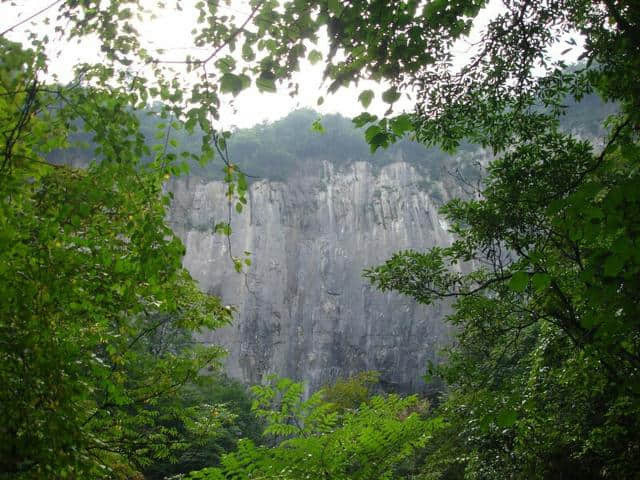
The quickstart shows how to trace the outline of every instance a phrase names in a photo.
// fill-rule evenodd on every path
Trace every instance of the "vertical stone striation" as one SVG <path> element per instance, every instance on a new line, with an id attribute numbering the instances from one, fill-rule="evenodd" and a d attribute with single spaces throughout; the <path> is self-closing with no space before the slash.
<path id="1" fill-rule="evenodd" d="M 245 275 L 235 274 L 230 258 L 227 238 L 212 233 L 213 224 L 227 219 L 228 212 L 224 194 L 226 186 L 219 182 L 206 183 L 194 178 L 181 179 L 170 186 L 175 198 L 168 220 L 186 245 L 185 265 L 206 291 L 221 296 L 224 302 L 238 307 L 234 325 L 223 330 L 203 333 L 200 340 L 223 344 L 228 350 L 227 369 L 231 375 L 252 383 L 259 382 L 269 373 L 305 380 L 312 391 L 337 376 L 344 376 L 363 370 L 379 370 L 387 387 L 403 391 L 418 391 L 424 387 L 421 378 L 428 360 L 436 360 L 438 352 L 451 338 L 451 329 L 442 321 L 447 309 L 440 306 L 427 308 L 397 294 L 377 292 L 362 277 L 362 269 L 381 263 L 397 250 L 448 244 L 451 240 L 428 194 L 418 188 L 426 180 L 406 163 L 395 163 L 374 171 L 370 163 L 358 162 L 338 172 L 331 163 L 323 162 L 321 173 L 292 175 L 288 182 L 257 181 L 250 186 L 247 209 L 241 214 L 232 216 L 231 248 L 234 256 L 250 250 L 253 264 Z"/>

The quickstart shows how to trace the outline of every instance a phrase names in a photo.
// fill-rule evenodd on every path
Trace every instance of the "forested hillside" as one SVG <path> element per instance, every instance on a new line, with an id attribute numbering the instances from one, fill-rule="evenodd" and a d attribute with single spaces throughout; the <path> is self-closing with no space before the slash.
<path id="1" fill-rule="evenodd" d="M 339 167 L 349 165 L 356 161 L 367 161 L 378 168 L 396 161 L 407 162 L 436 182 L 453 175 L 458 168 L 471 176 L 479 174 L 474 169 L 474 157 L 478 154 L 479 146 L 463 142 L 454 154 L 448 154 L 436 147 L 428 148 L 407 136 L 385 148 L 372 151 L 364 136 L 364 130 L 357 127 L 352 120 L 337 114 L 322 115 L 310 109 L 302 109 L 291 113 L 281 120 L 257 125 L 251 128 L 235 130 L 228 142 L 229 157 L 243 171 L 249 175 L 249 182 L 256 179 L 285 180 L 300 169 L 302 164 L 326 160 Z M 567 99 L 567 107 L 560 120 L 563 129 L 574 132 L 581 136 L 600 144 L 605 137 L 604 120 L 617 110 L 614 104 L 606 104 L 596 95 L 589 95 L 579 103 Z M 54 162 L 88 165 L 93 157 L 89 134 L 80 134 L 75 137 L 78 146 L 55 151 L 49 156 Z M 169 131 L 179 148 L 169 146 L 167 150 L 197 152 L 203 133 L 197 128 L 191 135 L 183 130 Z M 168 123 L 148 113 L 154 109 L 137 113 L 141 131 L 151 144 L 155 133 L 161 130 L 164 134 Z M 189 174 L 208 179 L 222 180 L 224 176 L 224 167 L 214 162 L 201 166 L 196 162 L 190 162 Z"/>
<path id="2" fill-rule="evenodd" d="M 326 160 L 340 167 L 364 160 L 378 167 L 397 161 L 405 161 L 435 181 L 441 181 L 460 169 L 469 176 L 478 174 L 474 169 L 474 157 L 478 156 L 479 147 L 465 142 L 457 150 L 454 155 L 450 155 L 435 147 L 429 148 L 406 137 L 392 144 L 387 149 L 378 149 L 372 152 L 364 136 L 364 129 L 358 129 L 350 119 L 337 115 L 322 116 L 312 110 L 299 110 L 276 122 L 236 131 L 228 143 L 230 157 L 244 171 L 255 177 L 279 180 L 285 180 L 304 159 Z M 581 135 L 597 142 L 602 142 L 605 134 L 603 120 L 615 111 L 614 105 L 606 105 L 595 95 L 591 95 L 578 104 L 571 102 L 561 120 L 562 127 L 568 130 L 574 130 Z M 213 179 L 222 179 L 221 169 L 216 165 L 210 164 L 205 168 L 193 168 L 190 173 Z M 319 121 L 321 128 L 313 129 L 314 121 Z"/>
<path id="3" fill-rule="evenodd" d="M 55 0 L 32 12 L 13 2 L 0 2 L 12 22 L 0 31 L 0 479 L 160 478 L 172 475 L 204 479 L 634 479 L 640 471 L 640 68 L 640 3 L 634 0 L 507 0 L 498 11 L 485 0 L 349 0 L 250 0 L 246 5 L 213 1 L 148 3 L 136 0 Z M 440 152 L 425 166 L 420 152 L 435 148 L 463 159 L 477 144 L 491 153 L 480 182 L 468 183 L 468 194 L 447 200 L 441 209 L 455 242 L 400 252 L 363 273 L 373 287 L 405 295 L 424 305 L 453 301 L 449 322 L 458 333 L 443 365 L 425 365 L 426 379 L 443 387 L 430 399 L 379 392 L 376 371 L 339 379 L 307 397 L 303 384 L 274 377 L 248 390 L 221 375 L 223 349 L 199 343 L 197 333 L 230 324 L 235 309 L 201 290 L 183 265 L 184 245 L 167 224 L 167 181 L 191 170 L 206 177 L 222 170 L 228 205 L 242 215 L 252 174 L 285 179 L 299 158 L 335 154 L 345 165 L 368 148 L 379 167 L 401 156 L 437 177 L 451 159 Z M 353 120 L 367 146 L 337 116 L 304 126 L 315 114 L 304 110 L 273 124 L 233 133 L 219 126 L 224 107 L 251 90 L 299 95 L 300 69 L 322 61 L 325 88 L 316 103 L 344 88 L 365 110 Z M 145 36 L 146 29 L 160 13 L 191 22 L 191 43 L 183 57 L 169 55 Z M 97 43 L 95 56 L 67 66 L 70 81 L 60 81 L 58 51 Z M 240 274 L 252 267 L 250 251 L 234 256 L 227 242 L 229 259 Z M 403 114 L 394 109 L 404 92 L 413 94 L 414 111 Z M 604 125 L 582 119 L 603 103 Z M 232 225 L 222 220 L 214 230 L 230 240 Z M 91 161 L 73 162 L 88 150 L 73 141 L 87 140 Z M 378 100 L 387 110 L 383 115 L 370 113 Z"/>
<path id="4" fill-rule="evenodd" d="M 372 151 L 364 136 L 364 129 L 358 127 L 353 121 L 338 114 L 322 115 L 310 109 L 303 109 L 292 112 L 284 118 L 271 123 L 264 123 L 251 128 L 235 130 L 227 143 L 229 159 L 246 175 L 249 183 L 261 179 L 284 181 L 303 170 L 310 170 L 320 175 L 322 161 L 328 161 L 339 169 L 359 161 L 371 163 L 376 170 L 391 163 L 400 161 L 408 163 L 427 179 L 421 187 L 440 202 L 453 196 L 465 194 L 466 183 L 477 183 L 491 154 L 479 146 L 463 142 L 454 153 L 446 153 L 436 147 L 427 148 L 407 135 L 392 144 L 388 148 Z M 574 133 L 600 146 L 606 135 L 602 122 L 617 110 L 614 103 L 605 103 L 596 95 L 589 95 L 578 103 L 567 98 L 567 107 L 560 118 L 561 128 Z M 202 137 L 202 131 L 197 129 L 192 133 L 173 128 L 165 121 L 150 113 L 156 109 L 137 112 L 140 128 L 151 148 L 156 132 L 164 134 L 168 131 L 176 146 L 168 146 L 167 151 L 177 153 L 184 150 L 193 154 L 198 151 Z M 73 136 L 74 146 L 52 152 L 48 157 L 54 163 L 87 166 L 93 159 L 90 135 L 85 133 Z M 195 160 L 184 160 L 189 167 L 188 175 L 208 180 L 222 180 L 225 176 L 224 165 L 214 162 L 201 165 Z"/>

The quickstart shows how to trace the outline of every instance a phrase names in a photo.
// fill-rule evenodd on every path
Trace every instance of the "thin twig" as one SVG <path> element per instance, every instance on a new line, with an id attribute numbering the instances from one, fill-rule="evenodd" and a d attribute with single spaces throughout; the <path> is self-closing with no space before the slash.
<path id="1" fill-rule="evenodd" d="M 62 2 L 62 0 L 55 0 L 50 4 L 42 9 L 12 26 L 0 33 L 0 37 L 13 30 L 23 24 L 29 21 L 48 10 L 57 4 Z"/>
<path id="2" fill-rule="evenodd" d="M 234 32 L 205 59 L 193 60 L 153 60 L 152 63 L 159 64 L 157 63 L 166 64 L 182 64 L 201 65 L 205 65 L 226 47 L 236 37 L 240 34 L 255 15 L 261 6 L 261 3 L 257 3 L 254 7 L 241 26 L 237 28 Z"/>

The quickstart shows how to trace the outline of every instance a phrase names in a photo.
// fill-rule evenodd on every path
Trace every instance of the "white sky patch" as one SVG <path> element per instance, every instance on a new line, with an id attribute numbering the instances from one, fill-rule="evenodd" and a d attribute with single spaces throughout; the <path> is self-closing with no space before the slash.
<path id="1" fill-rule="evenodd" d="M 359 92 L 366 89 L 372 89 L 376 94 L 368 112 L 382 116 L 389 106 L 380 100 L 381 94 L 389 86 L 369 81 L 362 81 L 356 86 L 341 89 L 332 95 L 325 95 L 327 85 L 322 83 L 323 62 L 314 65 L 303 59 L 300 72 L 295 74 L 294 79 L 300 86 L 298 95 L 292 98 L 284 87 L 276 93 L 261 93 L 253 86 L 234 99 L 230 96 L 222 96 L 223 105 L 220 113 L 222 126 L 226 128 L 234 126 L 242 128 L 279 119 L 298 108 L 312 108 L 323 114 L 336 112 L 351 118 L 364 110 L 357 99 Z M 167 60 L 182 60 L 188 55 L 197 58 L 205 58 L 212 50 L 206 47 L 194 48 L 190 31 L 196 26 L 196 12 L 185 2 L 183 12 L 155 10 L 157 18 L 138 26 L 142 39 L 141 43 L 151 51 L 162 49 L 166 52 L 159 56 Z M 100 57 L 99 44 L 95 38 L 82 38 L 80 42 L 63 42 L 55 39 L 52 26 L 41 25 L 42 20 L 47 16 L 54 19 L 57 14 L 56 7 L 35 18 L 38 31 L 49 35 L 52 40 L 50 47 L 50 74 L 56 74 L 61 82 L 71 82 L 73 66 L 81 62 L 96 62 Z M 460 68 L 476 51 L 483 30 L 492 18 L 504 8 L 501 0 L 491 0 L 486 8 L 482 10 L 476 20 L 471 34 L 455 44 L 453 51 L 455 55 L 454 68 Z M 0 32 L 41 9 L 49 3 L 42 0 L 24 0 L 0 4 Z M 561 53 L 570 46 L 562 42 L 554 46 L 550 53 L 555 58 L 562 58 L 568 63 L 574 62 L 582 51 L 582 39 L 575 37 L 578 45 L 567 52 Z M 220 9 L 240 22 L 249 15 L 250 9 L 246 2 L 234 0 L 230 6 L 220 5 Z M 410 92 L 405 92 L 394 106 L 394 112 L 412 111 L 414 104 Z M 9 38 L 26 43 L 25 32 L 34 28 L 30 21 L 8 34 Z M 184 66 L 178 65 L 172 67 L 187 85 L 188 75 Z M 316 48 L 326 54 L 328 50 L 328 42 L 325 32 Z M 321 95 L 325 102 L 319 107 L 316 102 Z M 239 58 L 239 47 L 233 56 Z M 229 54 L 226 48 L 219 55 Z M 148 5 L 155 5 L 155 1 L 150 1 Z M 146 76 L 153 77 L 150 71 Z"/>

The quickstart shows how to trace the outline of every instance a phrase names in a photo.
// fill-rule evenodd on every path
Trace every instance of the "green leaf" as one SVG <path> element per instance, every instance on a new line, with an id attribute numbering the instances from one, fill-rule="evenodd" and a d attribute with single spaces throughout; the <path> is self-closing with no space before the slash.
<path id="1" fill-rule="evenodd" d="M 317 50 L 311 50 L 308 55 L 308 59 L 311 64 L 314 65 L 319 62 L 323 59 L 323 57 L 321 52 Z"/>
<path id="2" fill-rule="evenodd" d="M 365 139 L 370 145 L 374 137 L 382 132 L 382 129 L 377 125 L 370 125 L 365 132 Z"/>
<path id="3" fill-rule="evenodd" d="M 358 98 L 358 99 L 365 109 L 369 107 L 375 94 L 374 94 L 373 90 L 368 89 L 361 92 Z"/>
<path id="4" fill-rule="evenodd" d="M 513 426 L 516 422 L 518 417 L 517 412 L 511 409 L 506 408 L 499 411 L 496 418 L 496 422 L 499 426 L 503 428 L 507 428 Z"/>
<path id="5" fill-rule="evenodd" d="M 232 57 L 228 55 L 220 59 L 215 62 L 215 66 L 223 73 L 229 73 L 235 68 L 236 62 Z"/>
<path id="6" fill-rule="evenodd" d="M 247 42 L 243 44 L 242 51 L 242 58 L 247 61 L 253 61 L 255 58 L 255 54 L 254 52 L 251 44 Z"/>
<path id="7" fill-rule="evenodd" d="M 513 274 L 508 284 L 511 289 L 516 292 L 523 292 L 526 288 L 528 284 L 529 280 L 529 276 L 527 272 L 522 271 L 518 271 Z"/>
<path id="8" fill-rule="evenodd" d="M 625 260 L 623 256 L 614 254 L 608 256 L 604 263 L 604 275 L 608 277 L 614 277 L 618 275 L 621 271 L 624 266 L 624 262 Z"/>
<path id="9" fill-rule="evenodd" d="M 244 173 L 240 172 L 238 175 L 238 189 L 239 193 L 245 193 L 248 187 L 246 176 Z"/>
<path id="10" fill-rule="evenodd" d="M 240 80 L 242 84 L 242 88 L 243 90 L 251 86 L 251 79 L 248 75 L 244 74 L 239 74 L 238 77 Z"/>
<path id="11" fill-rule="evenodd" d="M 256 81 L 256 86 L 258 87 L 259 91 L 264 92 L 275 93 L 277 89 L 276 88 L 275 80 L 273 78 L 265 77 L 259 77 Z"/>
<path id="12" fill-rule="evenodd" d="M 537 273 L 532 276 L 531 280 L 533 287 L 538 291 L 544 290 L 550 286 L 551 280 L 550 276 L 546 274 L 542 273 Z"/>
<path id="13" fill-rule="evenodd" d="M 220 84 L 220 88 L 221 92 L 226 93 L 231 93 L 235 96 L 237 96 L 243 88 L 243 83 L 242 79 L 238 76 L 234 74 L 230 73 L 226 73 L 221 77 Z"/>
<path id="14" fill-rule="evenodd" d="M 344 8 L 342 1 L 343 0 L 328 0 L 328 7 L 329 11 L 335 15 L 336 17 L 340 16 Z"/>
<path id="15" fill-rule="evenodd" d="M 385 103 L 392 104 L 394 103 L 400 98 L 400 94 L 395 87 L 391 87 L 391 88 L 382 93 L 382 99 Z"/>
<path id="16" fill-rule="evenodd" d="M 407 132 L 413 130 L 413 126 L 412 124 L 410 115 L 406 114 L 403 114 L 391 120 L 391 127 L 393 131 L 397 136 L 401 137 Z"/>
<path id="17" fill-rule="evenodd" d="M 318 133 L 323 134 L 325 133 L 325 130 L 321 122 L 321 119 L 317 119 L 312 123 L 311 130 Z"/>
<path id="18" fill-rule="evenodd" d="M 221 223 L 217 223 L 214 227 L 214 232 L 217 234 L 225 235 L 226 236 L 230 236 L 232 232 L 231 227 L 227 222 L 219 222 Z"/>
<path id="19" fill-rule="evenodd" d="M 364 112 L 359 115 L 353 118 L 352 121 L 357 128 L 361 128 L 362 127 L 368 123 L 371 123 L 377 120 L 377 116 L 368 113 L 368 112 Z"/>
<path id="20" fill-rule="evenodd" d="M 598 323 L 599 323 L 597 318 L 594 315 L 590 314 L 585 314 L 587 315 L 582 315 L 580 318 L 580 324 L 583 328 L 587 329 L 591 329 L 592 328 Z"/>
<path id="21" fill-rule="evenodd" d="M 373 154 L 378 148 L 382 147 L 386 148 L 389 144 L 389 135 L 385 132 L 380 132 L 373 136 L 369 142 L 370 146 L 370 150 Z"/>

